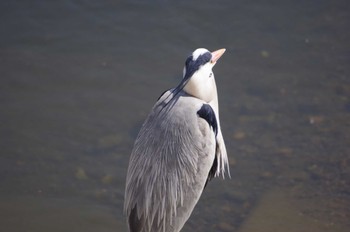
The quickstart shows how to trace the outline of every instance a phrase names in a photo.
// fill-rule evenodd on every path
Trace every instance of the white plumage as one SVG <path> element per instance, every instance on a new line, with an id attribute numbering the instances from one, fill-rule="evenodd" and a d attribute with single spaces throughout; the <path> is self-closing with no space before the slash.
<path id="1" fill-rule="evenodd" d="M 132 232 L 179 232 L 189 217 L 201 194 L 208 180 L 215 176 L 222 175 L 229 171 L 227 155 L 219 121 L 217 92 L 212 68 L 225 50 L 223 49 L 211 53 L 207 50 L 202 48 L 194 51 L 186 61 L 183 79 L 178 86 L 165 92 L 157 101 L 141 128 L 134 145 L 131 155 L 127 174 L 125 196 L 124 210 L 127 216 L 129 229 Z"/>

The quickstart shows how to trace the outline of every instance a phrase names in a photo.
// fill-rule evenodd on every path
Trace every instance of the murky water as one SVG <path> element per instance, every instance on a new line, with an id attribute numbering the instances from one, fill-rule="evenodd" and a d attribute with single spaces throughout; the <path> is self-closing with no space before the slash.
<path id="1" fill-rule="evenodd" d="M 228 50 L 215 68 L 220 101 L 221 122 L 231 163 L 232 178 L 224 181 L 216 179 L 209 184 L 183 231 L 348 231 L 350 227 L 350 76 L 350 6 L 346 0 L 330 1 L 229 1 L 110 1 L 1 1 L 0 6 L 0 102 L 1 106 L 0 123 L 0 225 L 4 231 L 126 231 L 126 225 L 122 210 L 125 176 L 129 155 L 138 129 L 161 92 L 177 84 L 180 79 L 185 58 L 197 47 L 205 47 L 212 50 L 224 47 Z"/>

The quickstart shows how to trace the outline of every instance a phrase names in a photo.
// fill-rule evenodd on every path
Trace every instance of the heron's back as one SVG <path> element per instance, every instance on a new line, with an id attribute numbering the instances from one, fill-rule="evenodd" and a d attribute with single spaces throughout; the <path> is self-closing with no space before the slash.
<path id="1" fill-rule="evenodd" d="M 131 231 L 155 232 L 160 231 L 175 232 L 180 230 L 190 215 L 202 192 L 215 156 L 215 135 L 207 122 L 196 114 L 204 102 L 185 94 L 181 94 L 167 104 L 163 102 L 172 92 L 168 91 L 158 101 L 144 123 L 137 138 L 131 156 L 127 176 L 124 209 L 128 217 L 129 226 Z"/>

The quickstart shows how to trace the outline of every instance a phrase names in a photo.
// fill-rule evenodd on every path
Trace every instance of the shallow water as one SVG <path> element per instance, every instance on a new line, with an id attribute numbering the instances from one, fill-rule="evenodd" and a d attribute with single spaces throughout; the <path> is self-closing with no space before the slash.
<path id="1" fill-rule="evenodd" d="M 227 51 L 215 68 L 220 101 L 220 117 L 231 164 L 231 179 L 211 181 L 183 231 L 244 231 L 259 228 L 265 231 L 310 231 L 308 220 L 317 221 L 319 231 L 347 231 L 350 227 L 350 186 L 349 182 L 350 168 L 350 66 L 350 7 L 346 0 L 330 1 L 248 1 L 111 1 L 1 1 L 0 6 L 0 68 L 1 72 L 0 99 L 1 108 L 0 121 L 1 145 L 0 162 L 0 224 L 5 226 L 7 231 L 78 231 L 126 231 L 122 209 L 126 169 L 133 142 L 140 126 L 160 93 L 176 85 L 180 79 L 185 58 L 197 47 L 205 47 L 211 50 L 225 47 Z M 272 196 L 276 196 L 283 206 L 291 204 L 295 207 L 279 207 Z M 278 211 L 267 220 L 264 211 Z M 297 213 L 304 219 L 292 220 L 289 215 Z M 269 223 L 277 214 L 282 224 Z"/>

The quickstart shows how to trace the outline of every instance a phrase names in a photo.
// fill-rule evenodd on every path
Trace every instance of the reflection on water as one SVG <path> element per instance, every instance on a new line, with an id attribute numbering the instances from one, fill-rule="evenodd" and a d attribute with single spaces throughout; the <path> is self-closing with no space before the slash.
<path id="1" fill-rule="evenodd" d="M 277 231 L 348 231 L 350 214 L 349 157 L 350 125 L 349 32 L 350 8 L 346 1 L 305 1 L 297 4 L 293 1 L 270 1 L 262 3 L 249 1 L 150 1 L 68 1 L 4 1 L 0 2 L 1 22 L 0 52 L 1 70 L 0 101 L 1 154 L 0 159 L 0 222 L 9 231 L 38 231 L 57 230 L 126 231 L 122 210 L 125 175 L 130 151 L 138 129 L 159 94 L 179 81 L 185 57 L 198 46 L 213 50 L 223 47 L 229 49 L 215 69 L 220 100 L 221 122 L 230 157 L 232 178 L 224 181 L 215 178 L 209 185 L 183 231 L 255 231 Z"/>

